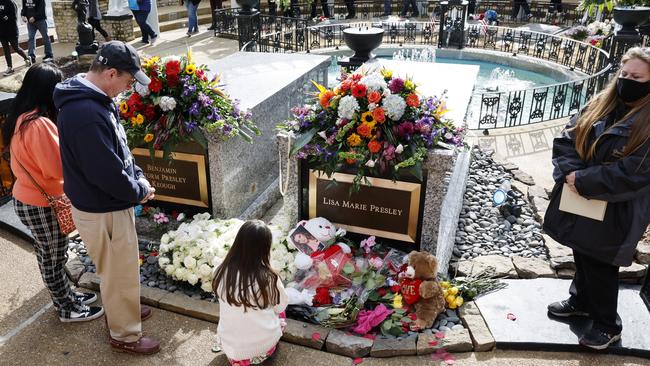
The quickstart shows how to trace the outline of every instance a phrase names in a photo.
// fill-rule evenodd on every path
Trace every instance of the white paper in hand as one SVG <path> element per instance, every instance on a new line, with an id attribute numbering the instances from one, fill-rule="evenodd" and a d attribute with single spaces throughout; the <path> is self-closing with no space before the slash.
<path id="1" fill-rule="evenodd" d="M 603 221 L 607 205 L 606 201 L 585 198 L 574 192 L 569 187 L 565 182 L 562 192 L 560 200 L 559 210 L 571 213 L 596 220 Z"/>

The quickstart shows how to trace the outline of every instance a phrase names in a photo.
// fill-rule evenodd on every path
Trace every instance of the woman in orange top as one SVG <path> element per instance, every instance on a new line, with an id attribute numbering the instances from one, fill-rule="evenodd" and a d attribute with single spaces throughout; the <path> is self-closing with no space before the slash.
<path id="1" fill-rule="evenodd" d="M 15 211 L 23 224 L 29 228 L 35 239 L 34 246 L 40 271 L 62 322 L 74 322 L 91 320 L 100 317 L 104 312 L 103 307 L 92 307 L 87 305 L 97 300 L 97 295 L 90 293 L 80 293 L 72 290 L 64 269 L 67 259 L 68 237 L 60 232 L 57 220 L 45 197 L 34 184 L 38 184 L 47 194 L 55 196 L 63 195 L 63 177 L 56 120 L 56 111 L 53 104 L 52 96 L 55 85 L 62 80 L 63 74 L 57 67 L 49 63 L 43 63 L 32 66 L 27 72 L 2 129 L 5 146 L 9 146 L 11 159 L 11 169 L 16 179 L 13 189 Z"/>

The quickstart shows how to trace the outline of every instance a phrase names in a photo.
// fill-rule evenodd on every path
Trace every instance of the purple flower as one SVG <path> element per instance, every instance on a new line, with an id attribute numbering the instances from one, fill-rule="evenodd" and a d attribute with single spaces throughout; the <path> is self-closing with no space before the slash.
<path id="1" fill-rule="evenodd" d="M 199 93 L 198 97 L 198 101 L 200 102 L 203 107 L 207 107 L 211 105 L 213 101 L 212 100 L 211 98 L 202 93 Z"/>
<path id="2" fill-rule="evenodd" d="M 184 89 L 182 93 L 182 97 L 187 97 L 195 93 L 196 91 L 196 85 L 186 84 L 184 85 Z"/>
<path id="3" fill-rule="evenodd" d="M 194 102 L 190 107 L 189 110 L 189 114 L 194 116 L 198 116 L 200 107 L 198 102 Z"/>
<path id="4" fill-rule="evenodd" d="M 224 125 L 222 129 L 224 135 L 229 135 L 232 131 L 233 130 L 232 126 L 228 124 L 224 124 Z"/>
<path id="5" fill-rule="evenodd" d="M 413 135 L 414 131 L 414 125 L 411 121 L 407 121 L 402 123 L 397 127 L 397 132 L 399 136 L 405 138 L 409 138 Z"/>
<path id="6" fill-rule="evenodd" d="M 212 107 L 210 110 L 210 112 L 207 116 L 208 119 L 213 120 L 218 120 L 222 119 L 221 115 L 220 115 L 218 110 L 216 107 Z"/>
<path id="7" fill-rule="evenodd" d="M 395 156 L 395 149 L 394 145 L 390 144 L 388 144 L 388 146 L 384 148 L 384 151 L 382 152 L 382 156 L 386 161 L 390 161 L 394 160 Z"/>
<path id="8" fill-rule="evenodd" d="M 426 119 L 422 119 L 415 124 L 415 130 L 421 134 L 426 135 L 430 133 L 431 129 L 430 123 L 427 123 L 427 119 L 425 118 Z"/>
<path id="9" fill-rule="evenodd" d="M 191 123 L 186 123 L 186 130 L 190 133 L 197 127 L 197 123 L 195 122 L 189 122 Z"/>
<path id="10" fill-rule="evenodd" d="M 393 94 L 397 94 L 397 93 L 401 92 L 404 86 L 404 81 L 400 78 L 395 78 L 391 80 L 389 84 L 389 88 Z"/>

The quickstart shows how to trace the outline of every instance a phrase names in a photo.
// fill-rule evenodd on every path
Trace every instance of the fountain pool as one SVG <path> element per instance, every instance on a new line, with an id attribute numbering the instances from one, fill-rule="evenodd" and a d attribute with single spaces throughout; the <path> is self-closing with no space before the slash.
<path id="1" fill-rule="evenodd" d="M 479 66 L 479 70 L 475 84 L 474 92 L 495 91 L 494 87 L 498 87 L 498 91 L 522 90 L 539 86 L 555 84 L 566 80 L 559 80 L 549 76 L 527 70 L 486 61 L 471 60 L 467 60 L 443 57 L 435 57 L 435 61 L 431 61 L 424 58 L 409 58 L 385 56 L 378 56 L 379 59 L 392 59 L 396 60 L 433 62 L 443 64 L 474 65 Z M 331 88 L 337 84 L 340 71 L 340 67 L 337 63 L 337 57 L 333 56 L 331 65 L 328 71 L 328 83 Z"/>

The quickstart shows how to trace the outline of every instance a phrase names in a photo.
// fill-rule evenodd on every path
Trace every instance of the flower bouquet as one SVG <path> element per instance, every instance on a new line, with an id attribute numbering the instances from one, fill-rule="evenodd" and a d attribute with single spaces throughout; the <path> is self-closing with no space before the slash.
<path id="1" fill-rule="evenodd" d="M 352 190 L 358 191 L 362 182 L 367 183 L 366 175 L 387 176 L 395 180 L 406 170 L 417 178 L 422 179 L 421 164 L 430 149 L 440 146 L 446 147 L 463 146 L 464 129 L 455 127 L 451 121 L 444 120 L 443 116 L 447 110 L 445 106 L 445 97 L 421 97 L 414 82 L 410 79 L 395 78 L 390 70 L 381 70 L 362 67 L 353 74 L 342 74 L 342 81 L 332 91 L 316 83 L 318 94 L 317 102 L 309 106 L 292 109 L 293 118 L 277 126 L 281 130 L 291 132 L 297 135 L 291 152 L 302 159 L 306 159 L 311 166 L 331 176 L 334 172 L 348 170 L 356 172 Z"/>
<path id="2" fill-rule="evenodd" d="M 158 265 L 166 274 L 176 280 L 187 282 L 191 285 L 200 285 L 203 291 L 211 292 L 212 272 L 224 259 L 244 221 L 237 219 L 222 220 L 212 219 L 208 213 L 196 214 L 190 222 L 183 222 L 177 230 L 171 231 L 163 235 L 160 241 Z M 271 265 L 279 274 L 283 281 L 291 281 L 296 270 L 293 265 L 295 249 L 287 242 L 285 233 L 275 226 L 270 226 L 272 233 Z"/>
<path id="3" fill-rule="evenodd" d="M 236 101 L 232 101 L 225 93 L 218 88 L 219 76 L 209 79 L 207 66 L 194 64 L 190 50 L 186 55 L 179 57 L 174 56 L 162 58 L 156 56 L 146 59 L 141 67 L 151 80 L 148 87 L 136 82 L 133 88 L 125 93 L 119 105 L 121 121 L 126 131 L 130 147 L 144 146 L 148 147 L 153 157 L 154 150 L 163 150 L 165 158 L 169 158 L 172 150 L 179 143 L 191 141 L 199 143 L 202 147 L 207 148 L 207 140 L 202 130 L 223 140 L 238 136 L 251 143 L 253 135 L 259 135 L 260 131 L 251 119 L 250 112 L 240 110 Z"/>

